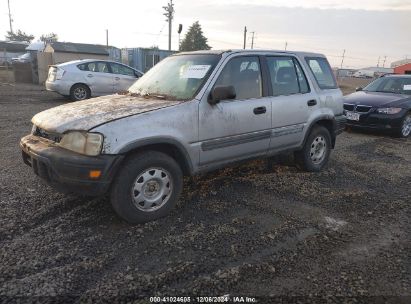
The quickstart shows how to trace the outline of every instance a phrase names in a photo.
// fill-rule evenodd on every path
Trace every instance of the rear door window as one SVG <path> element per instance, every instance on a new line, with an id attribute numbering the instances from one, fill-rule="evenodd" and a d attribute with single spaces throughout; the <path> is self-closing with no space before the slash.
<path id="1" fill-rule="evenodd" d="M 299 64 L 294 58 L 286 56 L 267 56 L 267 62 L 270 75 L 271 83 L 273 91 L 273 96 L 289 95 L 302 93 L 301 94 L 310 92 L 307 80 Z"/>
<path id="2" fill-rule="evenodd" d="M 312 72 L 318 84 L 321 89 L 333 89 L 337 88 L 337 86 L 334 75 L 328 62 L 326 58 L 318 57 L 308 57 L 307 56 L 306 61 Z"/>

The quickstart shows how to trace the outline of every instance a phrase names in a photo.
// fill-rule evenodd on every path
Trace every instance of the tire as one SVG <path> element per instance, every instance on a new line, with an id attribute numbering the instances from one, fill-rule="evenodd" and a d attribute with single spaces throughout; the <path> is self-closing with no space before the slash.
<path id="1" fill-rule="evenodd" d="M 331 150 L 331 137 L 329 132 L 326 128 L 322 126 L 317 125 L 312 128 L 312 130 L 307 138 L 303 148 L 295 153 L 295 160 L 299 168 L 306 171 L 311 172 L 317 172 L 321 171 L 323 167 L 327 164 L 330 154 Z"/>
<path id="2" fill-rule="evenodd" d="M 90 98 L 91 94 L 90 88 L 86 85 L 82 84 L 76 84 L 72 86 L 70 90 L 70 99 L 73 101 L 77 101 L 84 100 Z"/>
<path id="3" fill-rule="evenodd" d="M 405 138 L 409 137 L 411 134 L 411 112 L 407 112 L 402 121 L 401 126 L 398 130 L 395 135 L 396 137 Z"/>
<path id="4" fill-rule="evenodd" d="M 183 184 L 183 176 L 181 168 L 175 160 L 169 156 L 163 153 L 155 151 L 148 151 L 142 153 L 136 154 L 128 158 L 118 173 L 111 190 L 110 197 L 111 204 L 118 215 L 126 221 L 132 224 L 144 223 L 150 221 L 158 219 L 167 215 L 175 205 L 181 193 Z"/>

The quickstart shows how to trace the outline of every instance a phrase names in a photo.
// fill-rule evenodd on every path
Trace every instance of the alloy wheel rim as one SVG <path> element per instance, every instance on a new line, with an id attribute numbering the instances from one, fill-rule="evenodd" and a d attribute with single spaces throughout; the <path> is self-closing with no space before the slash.
<path id="1" fill-rule="evenodd" d="M 411 115 L 408 115 L 404 120 L 402 128 L 402 135 L 405 137 L 409 136 L 411 132 Z"/>
<path id="2" fill-rule="evenodd" d="M 317 136 L 313 141 L 310 148 L 310 157 L 313 163 L 315 164 L 319 164 L 324 160 L 326 153 L 327 145 L 324 137 L 322 136 Z"/>
<path id="3" fill-rule="evenodd" d="M 165 170 L 161 168 L 150 168 L 138 175 L 134 182 L 131 190 L 132 200 L 135 207 L 140 210 L 146 212 L 152 212 L 157 210 L 164 206 L 170 198 L 172 193 L 172 181 L 169 173 Z"/>
<path id="4" fill-rule="evenodd" d="M 80 100 L 85 99 L 86 95 L 86 91 L 85 89 L 80 87 L 81 88 L 76 88 L 74 92 L 74 94 L 76 98 L 76 99 Z"/>

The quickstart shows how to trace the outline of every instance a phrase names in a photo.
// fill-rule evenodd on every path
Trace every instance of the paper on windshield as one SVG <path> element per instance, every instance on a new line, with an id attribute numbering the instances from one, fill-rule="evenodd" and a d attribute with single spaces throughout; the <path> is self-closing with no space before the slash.
<path id="1" fill-rule="evenodd" d="M 211 65 L 192 65 L 188 67 L 187 67 L 181 76 L 181 78 L 201 79 L 204 78 L 204 77 L 208 71 L 210 69 Z"/>
<path id="2" fill-rule="evenodd" d="M 403 90 L 411 90 L 411 85 L 404 85 L 403 88 Z"/>

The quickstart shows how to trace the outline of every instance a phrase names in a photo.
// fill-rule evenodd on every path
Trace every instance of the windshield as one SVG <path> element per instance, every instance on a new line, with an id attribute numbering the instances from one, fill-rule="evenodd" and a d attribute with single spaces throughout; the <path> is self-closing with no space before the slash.
<path id="1" fill-rule="evenodd" d="M 179 55 L 166 58 L 156 65 L 145 74 L 129 88 L 129 93 L 145 96 L 151 96 L 155 98 L 178 100 L 187 100 L 192 99 L 201 88 L 209 76 L 220 59 L 220 55 Z"/>
<path id="2" fill-rule="evenodd" d="M 411 95 L 411 77 L 383 77 L 377 79 L 364 88 L 364 91 L 375 92 L 382 92 L 389 93 L 404 94 Z"/>

